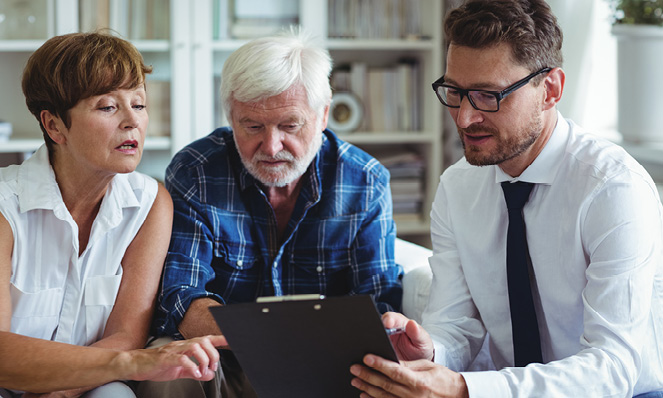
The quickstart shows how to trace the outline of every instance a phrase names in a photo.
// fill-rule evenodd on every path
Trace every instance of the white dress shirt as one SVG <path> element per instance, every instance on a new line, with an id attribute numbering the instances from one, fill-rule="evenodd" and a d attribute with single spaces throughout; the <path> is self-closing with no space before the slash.
<path id="1" fill-rule="evenodd" d="M 434 276 L 429 303 L 423 317 L 423 325 L 434 339 L 437 362 L 457 371 L 464 371 L 481 347 L 486 331 L 496 370 L 464 373 L 471 397 L 627 397 L 663 388 L 663 212 L 656 187 L 647 172 L 620 147 L 590 135 L 558 113 L 558 123 L 551 138 L 535 161 L 515 180 L 495 166 L 473 167 L 463 159 L 444 172 L 431 210 L 433 253 L 430 263 Z M 536 283 L 534 288 L 544 363 L 519 368 L 513 367 L 513 349 L 506 272 L 506 236 L 508 217 L 501 182 L 511 180 L 537 183 L 524 210 L 528 245 Z"/>
<path id="2" fill-rule="evenodd" d="M 28 336 L 78 345 L 89 345 L 100 339 L 115 301 L 122 277 L 121 261 L 127 248 L 144 222 L 157 194 L 156 180 L 138 173 L 119 174 L 114 177 L 103 199 L 97 216 L 93 224 L 88 244 L 83 253 L 79 256 L 78 228 L 64 203 L 49 162 L 47 148 L 43 145 L 34 155 L 22 164 L 0 169 L 0 211 L 10 224 L 14 237 L 10 291 L 12 302 L 11 332 Z"/>

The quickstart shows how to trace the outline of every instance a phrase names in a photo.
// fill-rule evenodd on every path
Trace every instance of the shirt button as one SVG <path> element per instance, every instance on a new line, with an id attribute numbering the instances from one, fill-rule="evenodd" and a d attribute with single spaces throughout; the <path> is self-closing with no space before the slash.
<path id="1" fill-rule="evenodd" d="M 316 269 L 318 273 L 321 273 L 323 271 L 323 267 L 322 266 L 318 266 Z"/>
<path id="2" fill-rule="evenodd" d="M 273 263 L 273 268 L 277 268 L 278 267 L 278 263 L 276 262 Z"/>
<path id="3" fill-rule="evenodd" d="M 236 263 L 239 268 L 241 268 L 243 266 L 243 262 L 242 260 L 238 260 L 237 263 Z"/>

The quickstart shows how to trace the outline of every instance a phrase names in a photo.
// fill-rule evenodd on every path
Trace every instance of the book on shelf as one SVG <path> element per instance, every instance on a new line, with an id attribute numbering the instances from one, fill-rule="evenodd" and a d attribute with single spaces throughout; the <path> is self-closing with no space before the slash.
<path id="1" fill-rule="evenodd" d="M 404 59 L 393 65 L 374 67 L 368 67 L 365 62 L 354 62 L 350 64 L 343 64 L 334 69 L 331 78 L 331 83 L 335 92 L 348 91 L 356 96 L 363 108 L 364 117 L 358 130 L 367 131 L 389 132 L 398 131 L 419 131 L 421 126 L 419 119 L 420 112 L 418 108 L 420 92 L 419 85 L 419 64 L 417 60 L 411 59 Z"/>
<path id="2" fill-rule="evenodd" d="M 419 0 L 328 0 L 328 36 L 332 38 L 388 39 L 421 39 L 426 37 L 421 33 L 420 7 Z"/>
<path id="3" fill-rule="evenodd" d="M 407 213 L 394 213 L 393 218 L 396 224 L 413 223 L 419 223 L 423 221 L 422 216 L 419 212 L 409 212 Z"/>
<path id="4" fill-rule="evenodd" d="M 218 0 L 213 2 L 213 40 L 226 40 L 230 38 L 230 33 L 229 29 L 230 23 L 230 7 L 229 0 Z"/>
<path id="5" fill-rule="evenodd" d="M 424 35 L 421 29 L 422 19 L 421 21 L 422 9 L 420 0 L 401 0 L 404 12 L 404 16 L 403 37 L 410 40 L 423 39 L 427 38 L 429 36 Z"/>
<path id="6" fill-rule="evenodd" d="M 376 152 L 375 157 L 379 160 L 382 165 L 391 170 L 391 169 L 404 166 L 418 168 L 423 170 L 424 164 L 423 158 L 415 152 L 410 150 L 404 150 L 401 148 L 389 148 Z"/>
<path id="7" fill-rule="evenodd" d="M 110 0 L 79 0 L 79 26 L 81 32 L 92 32 L 104 28 L 110 27 Z"/>
<path id="8" fill-rule="evenodd" d="M 170 27 L 169 14 L 169 0 L 79 0 L 79 24 L 81 32 L 89 32 L 109 28 L 116 32 L 121 36 L 133 40 L 151 40 L 168 39 Z"/>
<path id="9" fill-rule="evenodd" d="M 298 0 L 232 0 L 232 23 L 230 27 L 230 37 L 238 39 L 249 39 L 276 34 L 285 27 L 298 24 L 299 20 L 299 4 Z M 220 20 L 219 24 L 224 23 Z"/>
<path id="10" fill-rule="evenodd" d="M 408 177 L 392 178 L 390 182 L 391 190 L 393 195 L 408 194 L 414 192 L 423 192 L 423 182 L 421 178 L 417 176 L 418 177 Z"/>
<path id="11" fill-rule="evenodd" d="M 367 77 L 368 69 L 366 62 L 356 61 L 350 65 L 350 80 L 349 84 L 350 86 L 349 90 L 356 96 L 362 106 L 362 109 L 364 113 L 361 123 L 358 128 L 363 131 L 369 130 L 368 91 L 368 81 Z"/>
<path id="12" fill-rule="evenodd" d="M 392 177 L 390 183 L 392 195 L 393 211 L 398 214 L 405 213 L 420 213 L 424 199 L 424 189 L 421 176 L 411 176 L 409 177 Z"/>
<path id="13" fill-rule="evenodd" d="M 394 214 L 406 214 L 410 213 L 415 214 L 420 217 L 422 206 L 425 199 L 425 188 L 423 180 L 425 171 L 424 160 L 420 155 L 411 150 L 390 147 L 375 151 L 374 155 L 389 171 L 391 176 L 390 185 L 392 197 L 393 211 Z"/>
<path id="14" fill-rule="evenodd" d="M 343 65 L 334 69 L 334 70 L 330 77 L 330 84 L 332 88 L 333 92 L 354 92 L 352 85 L 351 76 L 351 68 L 347 65 Z"/>
<path id="15" fill-rule="evenodd" d="M 147 107 L 149 118 L 149 122 L 147 132 L 147 136 L 160 137 L 171 135 L 171 97 L 170 90 L 171 86 L 169 81 L 152 80 L 148 80 L 146 84 L 147 103 Z"/>
<path id="16" fill-rule="evenodd" d="M 393 201 L 392 210 L 393 208 L 393 214 L 415 214 L 419 215 L 421 211 L 421 202 L 411 201 Z"/>
<path id="17" fill-rule="evenodd" d="M 416 205 L 420 205 L 423 200 L 423 191 L 414 191 L 407 193 L 402 193 L 394 194 L 392 191 L 392 201 L 395 203 L 401 203 L 405 204 L 408 203 L 412 203 Z"/>
<path id="18" fill-rule="evenodd" d="M 214 108 L 215 112 L 214 119 L 214 126 L 217 127 L 225 126 L 229 126 L 229 123 L 225 116 L 225 113 L 223 109 L 223 105 L 220 98 L 220 95 L 216 94 L 218 95 L 214 95 Z M 220 93 L 221 79 L 220 75 L 214 75 L 214 93 Z"/>

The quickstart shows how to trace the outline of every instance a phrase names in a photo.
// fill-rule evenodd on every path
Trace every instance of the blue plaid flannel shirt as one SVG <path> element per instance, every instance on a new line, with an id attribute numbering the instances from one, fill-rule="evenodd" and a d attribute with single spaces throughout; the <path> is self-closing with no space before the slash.
<path id="1" fill-rule="evenodd" d="M 188 145 L 174 157 L 166 172 L 166 186 L 174 201 L 174 222 L 170 248 L 166 261 L 155 322 L 157 335 L 168 335 L 181 338 L 177 328 L 191 302 L 198 298 L 209 297 L 226 304 L 253 301 L 260 296 L 316 293 L 329 296 L 367 294 L 372 295 L 380 312 L 399 310 L 402 296 L 400 278 L 402 271 L 394 262 L 395 226 L 392 217 L 392 206 L 388 171 L 376 160 L 357 148 L 339 139 L 329 130 L 324 130 L 322 147 L 305 176 L 304 181 L 283 241 L 279 242 L 273 209 L 258 183 L 242 165 L 229 128 L 219 128 L 209 135 Z"/>

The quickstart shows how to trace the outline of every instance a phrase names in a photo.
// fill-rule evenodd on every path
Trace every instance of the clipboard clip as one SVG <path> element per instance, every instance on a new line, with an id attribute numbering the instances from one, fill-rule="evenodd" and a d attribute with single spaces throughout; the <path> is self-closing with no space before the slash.
<path id="1" fill-rule="evenodd" d="M 296 301 L 316 300 L 320 300 L 325 299 L 325 296 L 320 294 L 299 294 L 297 295 L 268 296 L 258 297 L 256 300 L 257 303 L 271 303 L 275 302 Z"/>

